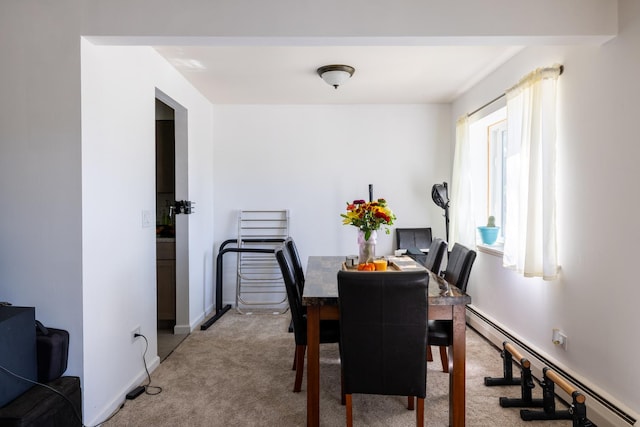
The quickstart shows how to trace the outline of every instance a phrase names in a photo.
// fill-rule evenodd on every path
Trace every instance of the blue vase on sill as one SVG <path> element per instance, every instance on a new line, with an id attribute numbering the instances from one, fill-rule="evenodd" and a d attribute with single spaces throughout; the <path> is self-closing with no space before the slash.
<path id="1" fill-rule="evenodd" d="M 483 244 L 489 245 L 493 245 L 497 239 L 500 227 L 479 226 L 478 229 L 480 233 Z"/>

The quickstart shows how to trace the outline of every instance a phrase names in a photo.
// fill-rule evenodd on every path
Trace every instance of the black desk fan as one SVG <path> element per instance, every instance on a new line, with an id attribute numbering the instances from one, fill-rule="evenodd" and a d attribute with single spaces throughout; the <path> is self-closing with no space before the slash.
<path id="1" fill-rule="evenodd" d="M 431 195 L 433 200 L 436 205 L 440 207 L 444 210 L 446 233 L 446 237 L 447 243 L 449 240 L 449 206 L 448 187 L 446 181 L 441 184 L 435 184 L 432 186 Z"/>

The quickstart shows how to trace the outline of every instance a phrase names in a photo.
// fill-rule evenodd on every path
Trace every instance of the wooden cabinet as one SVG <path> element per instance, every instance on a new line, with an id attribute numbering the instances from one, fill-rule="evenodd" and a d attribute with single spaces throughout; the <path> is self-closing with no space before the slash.
<path id="1" fill-rule="evenodd" d="M 158 322 L 173 322 L 175 325 L 176 315 L 176 272 L 175 249 L 175 240 L 157 241 L 157 316 Z"/>

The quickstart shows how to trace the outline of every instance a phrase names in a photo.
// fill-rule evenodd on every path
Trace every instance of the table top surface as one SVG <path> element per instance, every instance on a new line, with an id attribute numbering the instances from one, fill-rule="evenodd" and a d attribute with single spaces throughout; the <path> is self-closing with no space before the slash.
<path id="1" fill-rule="evenodd" d="M 307 268 L 305 274 L 305 282 L 302 300 L 304 305 L 338 305 L 337 273 L 342 267 L 345 257 L 341 256 L 311 256 L 308 260 Z M 389 262 L 394 263 L 402 271 L 410 271 L 423 270 L 429 272 L 429 305 L 454 305 L 471 303 L 471 297 L 459 289 L 406 256 L 399 257 L 389 257 Z M 394 274 L 395 270 L 389 269 L 385 274 Z"/>

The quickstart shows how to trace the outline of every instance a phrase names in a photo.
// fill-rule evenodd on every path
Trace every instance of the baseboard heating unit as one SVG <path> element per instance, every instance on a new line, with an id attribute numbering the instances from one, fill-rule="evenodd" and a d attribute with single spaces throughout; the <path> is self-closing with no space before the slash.
<path id="1" fill-rule="evenodd" d="M 636 425 L 637 417 L 606 398 L 578 379 L 529 346 L 520 339 L 512 334 L 470 305 L 467 309 L 467 324 L 493 344 L 500 350 L 504 341 L 509 341 L 521 349 L 527 355 L 531 365 L 532 372 L 538 380 L 542 377 L 542 369 L 547 366 L 555 371 L 580 390 L 586 396 L 587 418 L 600 427 L 613 426 L 627 427 Z M 571 397 L 559 390 L 556 394 L 566 402 L 571 401 Z"/>

